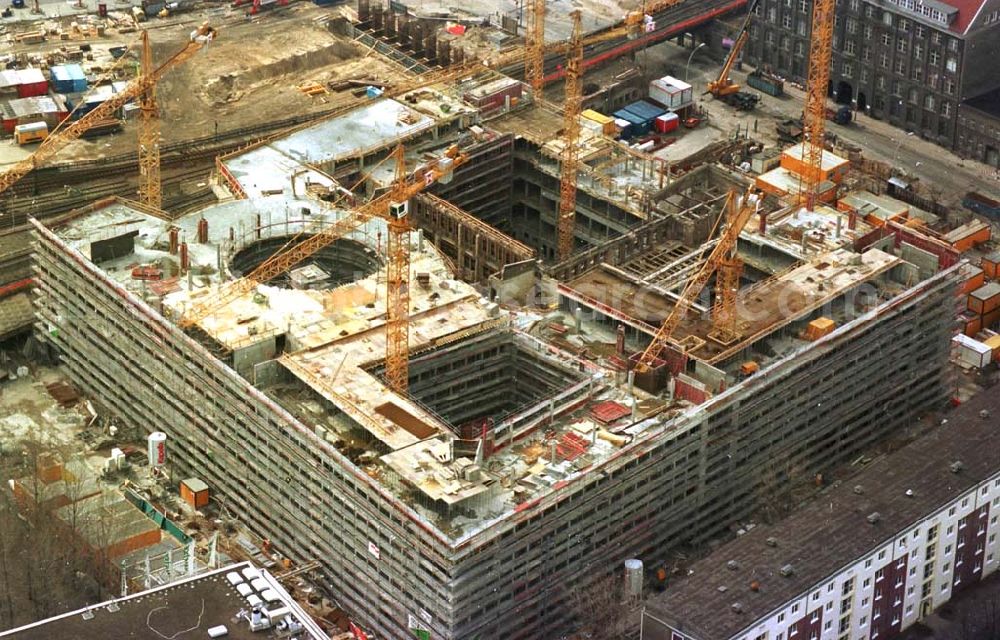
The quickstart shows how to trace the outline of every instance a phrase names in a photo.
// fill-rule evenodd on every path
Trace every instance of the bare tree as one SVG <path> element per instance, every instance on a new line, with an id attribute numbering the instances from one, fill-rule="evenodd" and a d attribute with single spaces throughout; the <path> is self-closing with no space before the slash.
<path id="1" fill-rule="evenodd" d="M 595 640 L 622 640 L 628 636 L 634 616 L 633 610 L 626 601 L 623 575 L 613 573 L 597 580 L 588 586 L 571 591 L 568 604 L 574 616 L 580 624 L 580 632 Z"/>
<path id="2" fill-rule="evenodd" d="M 953 603 L 959 612 L 944 640 L 997 640 L 1000 636 L 1000 593 L 997 582 L 994 580 L 987 583 L 973 587 L 975 591 L 965 594 Z"/>

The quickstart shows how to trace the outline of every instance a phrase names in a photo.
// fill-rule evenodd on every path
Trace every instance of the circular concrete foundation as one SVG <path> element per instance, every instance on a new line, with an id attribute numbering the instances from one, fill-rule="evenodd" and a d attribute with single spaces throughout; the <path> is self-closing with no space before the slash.
<path id="1" fill-rule="evenodd" d="M 342 238 L 327 246 L 286 272 L 272 279 L 265 284 L 285 288 L 308 289 L 329 289 L 367 277 L 380 268 L 381 260 L 375 252 L 360 242 Z M 308 236 L 303 234 L 293 240 L 293 236 L 281 236 L 265 238 L 252 242 L 235 253 L 230 260 L 229 269 L 235 278 L 251 272 L 271 256 L 289 245 L 305 240 Z"/>

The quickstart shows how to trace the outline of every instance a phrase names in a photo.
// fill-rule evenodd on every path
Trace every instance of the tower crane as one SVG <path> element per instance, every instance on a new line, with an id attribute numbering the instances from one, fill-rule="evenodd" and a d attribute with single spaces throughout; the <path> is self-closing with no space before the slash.
<path id="1" fill-rule="evenodd" d="M 170 69 L 188 60 L 215 38 L 217 31 L 206 22 L 191 32 L 189 43 L 149 74 L 144 74 L 134 79 L 121 91 L 115 94 L 79 119 L 63 129 L 58 130 L 43 141 L 32 155 L 0 174 L 0 193 L 8 189 L 26 175 L 49 160 L 70 143 L 78 138 L 93 125 L 111 116 L 125 104 L 147 92 Z"/>
<path id="2" fill-rule="evenodd" d="M 519 55 L 523 57 L 526 81 L 532 88 L 536 102 L 542 98 L 545 84 L 544 59 L 546 54 L 554 53 L 561 54 L 570 52 L 574 45 L 571 41 L 556 42 L 546 45 L 544 39 L 545 18 L 546 14 L 545 0 L 528 0 L 528 22 L 524 46 Z M 626 36 L 629 40 L 638 38 L 644 31 L 654 30 L 655 24 L 651 18 L 647 19 L 650 14 L 664 10 L 685 0 L 661 0 L 646 5 L 645 11 L 632 11 L 627 14 L 621 24 L 608 30 L 593 34 L 582 39 L 582 45 L 586 46 Z M 501 68 L 509 64 L 513 64 L 518 60 L 509 60 L 505 63 L 491 64 L 495 68 Z M 582 51 L 581 53 L 581 71 L 582 69 Z"/>
<path id="3" fill-rule="evenodd" d="M 746 17 L 730 52 L 716 80 L 708 82 L 708 91 L 717 99 L 737 93 L 741 90 L 741 86 L 731 80 L 730 74 L 733 66 L 749 38 L 749 29 L 751 20 L 759 0 L 752 0 Z"/>
<path id="4" fill-rule="evenodd" d="M 409 245 L 407 235 L 410 229 L 407 219 L 407 201 L 467 161 L 469 157 L 455 146 L 449 147 L 442 158 L 436 159 L 414 172 L 408 173 L 403 162 L 404 150 L 400 144 L 391 154 L 396 161 L 396 179 L 388 191 L 355 209 L 348 215 L 295 245 L 272 255 L 249 274 L 225 285 L 210 298 L 191 307 L 177 323 L 182 329 L 195 325 L 215 310 L 253 291 L 261 283 L 265 283 L 376 217 L 386 219 L 389 229 L 387 248 L 386 377 L 389 387 L 404 394 L 408 385 Z"/>
<path id="5" fill-rule="evenodd" d="M 542 97 L 544 88 L 544 62 L 545 48 L 544 35 L 545 13 L 545 0 L 529 0 L 529 16 L 527 36 L 525 40 L 525 77 L 532 90 L 535 101 L 540 101 Z"/>
<path id="6" fill-rule="evenodd" d="M 759 198 L 751 188 L 741 198 L 734 190 L 730 192 L 726 202 L 727 224 L 717 243 L 701 268 L 688 282 L 670 313 L 658 329 L 653 339 L 636 363 L 635 368 L 640 373 L 649 372 L 661 353 L 671 342 L 672 335 L 712 276 L 726 261 L 731 252 L 735 251 L 737 240 L 743 228 L 758 208 Z"/>
<path id="7" fill-rule="evenodd" d="M 730 345 L 742 336 L 737 327 L 736 305 L 739 289 L 740 280 L 743 270 L 743 260 L 738 256 L 737 243 L 733 243 L 719 258 L 716 269 L 715 300 L 712 310 L 712 328 L 707 336 L 723 345 Z M 727 216 L 731 219 L 739 212 L 732 206 L 728 206 L 727 211 Z"/>
<path id="8" fill-rule="evenodd" d="M 139 170 L 139 199 L 142 204 L 160 209 L 162 204 L 162 197 L 160 173 L 160 125 L 158 107 L 156 101 L 156 84 L 152 83 L 139 96 L 138 158 Z M 155 71 L 148 31 L 142 30 L 141 71 L 142 76 L 149 76 Z"/>
<path id="9" fill-rule="evenodd" d="M 578 9 L 571 13 L 573 25 L 565 77 L 564 116 L 564 147 L 561 158 L 560 189 L 560 199 L 557 224 L 557 238 L 558 260 L 565 260 L 571 255 L 574 247 L 574 234 L 579 155 L 580 119 L 582 104 L 581 66 L 583 54 L 581 13 Z"/>
<path id="10" fill-rule="evenodd" d="M 808 210 L 812 210 L 817 196 L 816 192 L 822 177 L 822 162 L 825 144 L 826 104 L 830 73 L 836 0 L 814 0 L 813 6 L 805 107 L 804 111 L 803 140 L 804 179 L 801 187 L 800 198 Z"/>

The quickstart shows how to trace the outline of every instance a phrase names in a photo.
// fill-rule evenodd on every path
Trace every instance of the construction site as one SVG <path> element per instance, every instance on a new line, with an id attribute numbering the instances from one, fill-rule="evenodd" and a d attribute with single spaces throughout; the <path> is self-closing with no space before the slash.
<path id="1" fill-rule="evenodd" d="M 892 165 L 892 151 L 856 144 L 827 117 L 834 0 L 814 1 L 808 83 L 786 107 L 803 114 L 797 139 L 787 140 L 770 97 L 745 91 L 738 66 L 757 2 L 660 0 L 637 7 L 594 1 L 570 12 L 538 0 L 507 7 L 416 7 L 365 0 L 336 5 L 256 3 L 157 11 L 131 28 L 134 47 L 99 64 L 118 87 L 66 116 L 14 122 L 0 177 L 7 252 L 1 255 L 0 334 L 27 365 L 20 378 L 37 376 L 29 352 L 46 361 L 95 416 L 80 431 L 104 429 L 100 447 L 165 446 L 150 481 L 129 484 L 136 496 L 162 485 L 209 518 L 232 519 L 290 568 L 305 566 L 327 604 L 375 638 L 555 638 L 595 627 L 578 603 L 631 560 L 642 560 L 645 581 L 657 583 L 684 557 L 929 429 L 937 413 L 994 384 L 1000 349 L 1000 263 L 987 183 L 978 187 L 975 214 L 956 203 L 968 194 L 934 191 L 917 171 Z M 688 82 L 692 57 L 707 46 L 707 79 Z M 124 128 L 109 138 L 81 139 L 110 120 Z M 247 45 L 255 28 L 274 53 L 270 59 Z M 192 525 L 178 539 L 194 545 L 205 525 Z M 160 494 L 127 499 L 157 510 Z"/>

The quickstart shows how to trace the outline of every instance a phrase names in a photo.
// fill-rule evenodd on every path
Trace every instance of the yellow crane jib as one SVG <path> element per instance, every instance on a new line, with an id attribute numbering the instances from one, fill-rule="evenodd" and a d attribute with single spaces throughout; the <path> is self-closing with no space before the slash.
<path id="1" fill-rule="evenodd" d="M 701 268 L 688 282 L 674 307 L 658 329 L 650 344 L 636 362 L 635 369 L 638 373 L 646 373 L 652 369 L 664 348 L 671 344 L 673 333 L 683 320 L 700 293 L 720 266 L 726 264 L 731 250 L 735 247 L 742 229 L 759 208 L 760 198 L 751 187 L 741 198 L 734 189 L 730 192 L 726 202 L 726 207 L 728 223 L 721 235 L 719 240 Z"/>
<path id="2" fill-rule="evenodd" d="M 93 125 L 110 117 L 127 103 L 150 90 L 165 73 L 175 66 L 188 60 L 216 37 L 217 31 L 206 22 L 192 32 L 190 40 L 185 46 L 152 72 L 133 79 L 122 91 L 115 94 L 75 122 L 49 136 L 32 155 L 0 174 L 0 193 L 6 190 L 34 169 L 48 161 L 71 142 L 77 139 Z"/>
<path id="3" fill-rule="evenodd" d="M 740 85 L 735 83 L 731 80 L 730 75 L 733 66 L 749 37 L 749 29 L 752 17 L 757 6 L 759 0 L 752 0 L 746 17 L 717 79 L 708 83 L 708 92 L 717 98 L 737 93 L 742 89 Z"/>
<path id="4" fill-rule="evenodd" d="M 359 228 L 376 216 L 391 221 L 390 208 L 395 203 L 403 203 L 449 174 L 469 159 L 458 147 L 453 145 L 447 149 L 442 157 L 434 160 L 410 174 L 397 174 L 397 179 L 391 188 L 381 195 L 356 208 L 348 215 L 298 243 L 271 256 L 250 273 L 223 286 L 214 295 L 190 307 L 177 323 L 182 328 L 188 328 L 196 324 L 216 310 L 255 290 L 259 283 L 264 283 L 285 272 L 335 241 Z M 392 153 L 400 164 L 402 156 L 401 145 Z"/>

